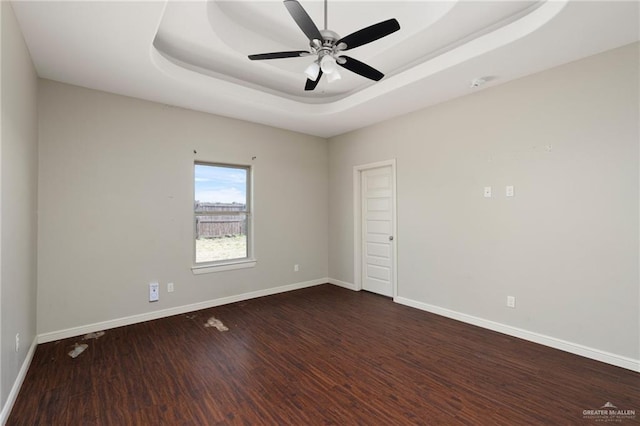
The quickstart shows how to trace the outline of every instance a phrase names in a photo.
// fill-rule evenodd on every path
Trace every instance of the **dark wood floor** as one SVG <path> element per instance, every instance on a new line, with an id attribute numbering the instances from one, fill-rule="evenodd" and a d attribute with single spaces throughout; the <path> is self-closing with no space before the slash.
<path id="1" fill-rule="evenodd" d="M 607 402 L 637 413 L 635 423 L 640 420 L 640 374 L 402 306 L 380 296 L 325 285 L 110 330 L 100 339 L 87 341 L 89 348 L 74 360 L 67 355 L 79 338 L 39 345 L 8 422 L 9 425 L 80 425 L 99 424 L 122 425 L 205 425 L 228 424 L 310 425 L 323 424 L 350 425 L 455 424 L 596 424 L 595 420 L 583 418 L 583 410 L 600 408 Z M 224 332 L 203 326 L 211 315 L 221 320 L 231 330 Z"/>

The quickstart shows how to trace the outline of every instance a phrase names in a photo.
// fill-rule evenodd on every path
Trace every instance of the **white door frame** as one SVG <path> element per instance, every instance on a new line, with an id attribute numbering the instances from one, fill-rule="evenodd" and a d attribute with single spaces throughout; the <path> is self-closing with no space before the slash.
<path id="1" fill-rule="evenodd" d="M 362 290 L 362 195 L 361 180 L 362 172 L 368 170 L 387 166 L 391 166 L 393 196 L 392 197 L 392 230 L 394 238 L 392 242 L 392 274 L 393 286 L 392 296 L 394 300 L 397 296 L 397 228 L 396 179 L 396 158 L 388 160 L 356 166 L 353 167 L 354 207 L 354 283 L 356 291 Z"/>

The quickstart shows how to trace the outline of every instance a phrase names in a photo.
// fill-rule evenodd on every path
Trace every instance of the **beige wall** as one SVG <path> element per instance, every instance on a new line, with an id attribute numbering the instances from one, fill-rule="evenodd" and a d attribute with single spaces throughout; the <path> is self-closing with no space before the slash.
<path id="1" fill-rule="evenodd" d="M 43 333 L 175 307 L 327 277 L 328 225 L 328 148 L 324 139 L 58 83 L 41 79 L 39 94 L 40 134 L 38 312 L 38 332 Z M 253 165 L 254 170 L 255 253 L 258 262 L 255 268 L 221 272 L 196 276 L 192 274 L 193 159 Z M 148 283 L 156 280 L 161 283 L 160 302 L 148 303 Z M 170 294 L 165 291 L 167 282 L 175 282 L 175 292 Z M 300 272 L 293 272 L 294 263 L 300 264 Z"/>
<path id="2" fill-rule="evenodd" d="M 0 183 L 1 187 L 0 210 L 0 240 L 1 346 L 0 353 L 1 365 L 1 404 L 3 408 L 36 334 L 36 291 L 37 237 L 36 228 L 37 194 L 37 77 L 10 3 L 3 0 L 1 7 L 1 126 L 0 153 Z M 15 352 L 15 335 L 20 334 L 20 350 Z"/>
<path id="3" fill-rule="evenodd" d="M 398 296 L 635 359 L 640 359 L 638 249 L 639 145 L 638 44 L 627 46 L 334 138 L 330 139 L 330 230 L 329 261 L 331 278 L 353 283 L 353 166 L 393 158 L 397 158 L 398 206 Z M 505 305 L 507 295 L 517 296 L 517 309 L 509 309 Z M 516 197 L 508 200 L 504 194 L 506 184 L 515 186 Z M 483 199 L 483 186 L 493 186 L 495 198 Z"/>

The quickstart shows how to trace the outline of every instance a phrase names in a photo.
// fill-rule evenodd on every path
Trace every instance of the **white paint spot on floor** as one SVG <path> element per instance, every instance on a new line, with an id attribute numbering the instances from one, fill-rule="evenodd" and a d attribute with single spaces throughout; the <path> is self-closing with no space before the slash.
<path id="1" fill-rule="evenodd" d="M 88 345 L 86 344 L 78 344 L 76 343 L 73 350 L 68 353 L 68 354 L 71 358 L 75 358 L 77 357 L 83 352 L 87 349 Z"/>
<path id="2" fill-rule="evenodd" d="M 208 319 L 207 323 L 204 324 L 205 327 L 214 327 L 220 331 L 227 331 L 229 330 L 220 320 L 215 318 L 216 317 L 212 317 Z"/>
<path id="3" fill-rule="evenodd" d="M 105 335 L 105 332 L 103 331 L 97 331 L 99 332 L 94 332 L 86 334 L 83 336 L 82 340 L 97 339 Z"/>

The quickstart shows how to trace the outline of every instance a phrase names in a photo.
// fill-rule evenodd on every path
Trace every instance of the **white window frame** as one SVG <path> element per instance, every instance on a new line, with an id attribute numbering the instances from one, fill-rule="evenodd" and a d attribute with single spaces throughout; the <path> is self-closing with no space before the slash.
<path id="1" fill-rule="evenodd" d="M 192 184 L 193 182 L 192 203 L 195 201 L 195 167 L 199 165 L 203 166 L 222 167 L 245 170 L 247 174 L 246 201 L 246 211 L 213 211 L 205 213 L 197 213 L 192 209 L 193 232 L 192 239 L 192 272 L 196 275 L 237 269 L 250 268 L 255 266 L 257 262 L 254 257 L 253 230 L 253 171 L 252 166 L 247 165 L 202 161 L 194 161 L 193 166 Z M 241 258 L 196 263 L 196 251 L 197 223 L 196 218 L 199 216 L 212 216 L 215 215 L 246 215 L 246 227 L 247 257 Z"/>

